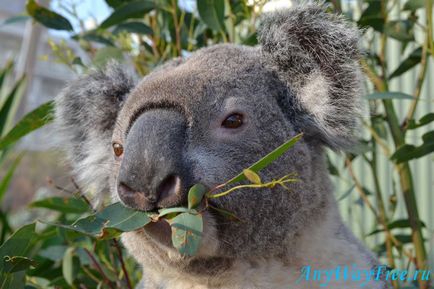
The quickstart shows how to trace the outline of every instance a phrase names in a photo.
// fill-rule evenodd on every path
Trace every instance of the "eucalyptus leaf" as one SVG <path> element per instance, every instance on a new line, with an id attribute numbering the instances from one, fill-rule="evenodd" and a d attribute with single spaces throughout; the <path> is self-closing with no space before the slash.
<path id="1" fill-rule="evenodd" d="M 37 262 L 29 258 L 21 256 L 6 256 L 3 258 L 4 266 L 4 271 L 10 273 L 18 272 L 20 271 L 24 271 L 30 268 L 31 267 L 33 267 L 37 266 Z"/>
<path id="2" fill-rule="evenodd" d="M 422 157 L 433 152 L 434 152 L 434 130 L 426 133 L 422 136 L 423 144 L 417 146 L 409 144 L 405 144 L 399 147 L 390 158 L 397 163 L 401 163 L 405 162 Z"/>
<path id="3" fill-rule="evenodd" d="M 123 22 L 124 21 L 131 18 L 140 18 L 144 16 L 148 12 L 152 10 L 156 7 L 154 1 L 148 0 L 140 0 L 138 1 L 128 2 L 122 5 L 118 6 L 112 14 L 105 20 L 104 20 L 100 26 L 102 28 L 108 28 Z"/>
<path id="4" fill-rule="evenodd" d="M 392 92 L 388 91 L 390 92 L 378 92 L 370 94 L 364 97 L 364 98 L 368 100 L 387 99 L 407 99 L 412 100 L 415 98 L 414 97 L 408 94 L 400 92 Z"/>
<path id="5" fill-rule="evenodd" d="M 188 256 L 194 256 L 199 248 L 202 237 L 203 227 L 203 223 L 202 214 L 197 214 L 183 213 L 170 220 L 170 224 L 172 228 L 172 243 L 175 248 L 183 255 Z"/>
<path id="6" fill-rule="evenodd" d="M 414 32 L 412 31 L 413 27 L 413 23 L 408 20 L 397 20 L 395 21 L 388 21 L 385 25 L 384 29 L 384 33 L 390 37 L 405 42 L 414 41 Z"/>
<path id="7" fill-rule="evenodd" d="M 133 231 L 142 227 L 151 222 L 150 214 L 145 212 L 135 210 L 128 208 L 118 202 L 108 206 L 98 213 L 79 219 L 70 225 L 65 224 L 44 222 L 48 224 L 58 226 L 66 229 L 75 231 L 101 239 L 111 239 L 117 237 L 123 232 Z"/>
<path id="8" fill-rule="evenodd" d="M 197 7 L 201 20 L 210 28 L 216 31 L 223 31 L 224 27 L 224 18 L 225 4 L 224 0 L 197 0 Z"/>
<path id="9" fill-rule="evenodd" d="M 199 205 L 202 200 L 204 196 L 207 191 L 206 187 L 201 184 L 196 184 L 192 187 L 191 187 L 188 193 L 188 208 L 190 209 L 195 208 Z"/>
<path id="10" fill-rule="evenodd" d="M 418 123 L 413 120 L 410 120 L 408 127 L 408 129 L 415 129 L 426 125 L 434 121 L 434 113 L 428 113 L 428 114 L 419 119 Z"/>
<path id="11" fill-rule="evenodd" d="M 8 18 L 1 23 L 0 26 L 0 27 L 3 26 L 17 23 L 24 22 L 30 19 L 31 18 L 27 15 L 19 15 L 15 16 Z"/>
<path id="12" fill-rule="evenodd" d="M 418 9 L 426 7 L 425 6 L 425 0 L 409 0 L 404 4 L 403 9 L 404 10 L 414 11 Z"/>
<path id="13" fill-rule="evenodd" d="M 117 26 L 112 33 L 117 34 L 123 32 L 134 33 L 146 35 L 152 35 L 153 33 L 152 28 L 147 25 L 141 22 L 129 22 L 125 23 L 122 23 Z"/>
<path id="14" fill-rule="evenodd" d="M 65 252 L 62 263 L 62 272 L 65 279 L 67 283 L 71 286 L 73 286 L 75 278 L 76 278 L 80 268 L 80 263 L 78 258 L 75 254 L 75 248 L 73 247 L 69 247 Z"/>
<path id="15" fill-rule="evenodd" d="M 23 90 L 26 84 L 26 79 L 25 77 L 21 77 L 15 84 L 14 86 L 6 97 L 6 99 L 1 107 L 0 112 L 0 136 L 4 135 L 7 123 L 10 117 L 13 110 L 14 103 L 16 103 L 20 100 L 23 93 Z"/>
<path id="16" fill-rule="evenodd" d="M 248 169 L 256 173 L 257 173 L 264 168 L 281 156 L 287 151 L 295 145 L 301 138 L 303 134 L 298 134 L 283 144 L 278 147 L 274 150 L 249 167 L 246 169 Z M 243 172 L 242 172 L 227 182 L 226 183 L 226 184 L 230 184 L 238 182 L 240 182 L 246 179 L 246 177 Z"/>
<path id="17" fill-rule="evenodd" d="M 84 200 L 73 197 L 50 197 L 45 199 L 36 201 L 30 204 L 29 206 L 35 208 L 44 208 L 65 213 L 71 213 L 82 214 L 88 212 L 90 209 L 88 204 Z"/>
<path id="18" fill-rule="evenodd" d="M 37 129 L 45 125 L 53 120 L 53 116 L 54 102 L 50 101 L 40 106 L 23 117 L 4 137 L 0 139 L 0 150 L 2 150 L 20 139 L 24 136 L 32 131 Z"/>
<path id="19" fill-rule="evenodd" d="M 251 183 L 256 184 L 261 184 L 261 179 L 259 175 L 255 172 L 249 169 L 246 169 L 242 171 L 245 176 Z"/>
<path id="20" fill-rule="evenodd" d="M 9 274 L 4 270 L 6 269 L 4 259 L 5 261 L 5 257 L 9 256 L 9 258 L 16 256 L 25 257 L 31 257 L 27 255 L 32 248 L 33 244 L 36 239 L 35 228 L 35 223 L 31 223 L 33 224 L 26 225 L 20 228 L 11 236 L 0 246 L 0 280 L 3 280 L 3 278 L 6 278 L 6 274 Z"/>
<path id="21" fill-rule="evenodd" d="M 71 31 L 74 29 L 68 19 L 63 16 L 44 7 L 40 5 L 34 0 L 28 0 L 26 6 L 27 13 L 31 16 L 37 21 L 46 27 L 57 30 L 62 30 Z"/>
<path id="22" fill-rule="evenodd" d="M 0 201 L 2 200 L 6 192 L 9 187 L 11 181 L 15 171 L 23 156 L 22 154 L 16 158 L 9 168 L 6 173 L 3 177 L 0 182 Z"/>
<path id="23" fill-rule="evenodd" d="M 422 48 L 420 47 L 416 49 L 403 61 L 401 63 L 396 69 L 395 71 L 390 74 L 389 79 L 399 76 L 411 69 L 415 66 L 420 63 L 422 56 Z"/>

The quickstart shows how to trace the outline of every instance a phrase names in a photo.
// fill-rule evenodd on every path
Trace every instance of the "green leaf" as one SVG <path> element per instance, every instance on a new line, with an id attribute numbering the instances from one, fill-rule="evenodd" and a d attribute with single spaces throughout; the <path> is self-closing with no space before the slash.
<path id="1" fill-rule="evenodd" d="M 259 175 L 253 171 L 249 169 L 245 169 L 244 168 L 243 173 L 245 176 L 251 183 L 256 184 L 261 184 L 261 179 Z"/>
<path id="2" fill-rule="evenodd" d="M 128 19 L 133 18 L 141 18 L 147 13 L 155 8 L 154 2 L 150 0 L 140 0 L 126 3 L 116 8 L 116 10 L 105 20 L 104 20 L 100 26 L 102 28 L 108 28 L 114 25 L 116 25 Z"/>
<path id="3" fill-rule="evenodd" d="M 80 264 L 79 259 L 75 254 L 75 248 L 73 247 L 69 247 L 66 251 L 63 258 L 62 266 L 62 270 L 63 276 L 68 284 L 72 286 L 73 286 L 74 281 L 76 278 L 80 268 Z"/>
<path id="4" fill-rule="evenodd" d="M 83 35 L 79 36 L 78 35 L 72 38 L 77 39 L 80 37 L 85 40 L 87 41 L 99 43 L 110 46 L 114 46 L 114 43 L 110 39 L 99 34 L 95 31 L 89 31 Z"/>
<path id="5" fill-rule="evenodd" d="M 202 215 L 198 214 L 183 213 L 170 220 L 170 224 L 172 228 L 172 241 L 173 245 L 182 255 L 189 256 L 194 256 L 199 248 L 202 236 L 203 228 L 203 222 Z"/>
<path id="6" fill-rule="evenodd" d="M 21 256 L 15 256 L 9 257 L 11 256 L 6 256 L 3 258 L 4 264 L 4 271 L 8 273 L 12 273 L 21 271 L 25 271 L 31 267 L 35 267 L 37 264 L 37 262 L 29 258 Z"/>
<path id="7" fill-rule="evenodd" d="M 181 207 L 175 207 L 171 208 L 166 208 L 159 210 L 158 218 L 172 214 L 177 213 L 183 213 L 187 212 L 191 213 L 195 212 L 197 213 L 196 211 L 189 208 Z"/>
<path id="8" fill-rule="evenodd" d="M 45 27 L 57 30 L 64 30 L 71 31 L 74 29 L 68 19 L 63 16 L 44 7 L 39 5 L 35 0 L 28 0 L 26 6 L 27 13 L 31 16 L 38 22 L 45 26 Z"/>
<path id="9" fill-rule="evenodd" d="M 5 80 L 7 76 L 9 76 L 13 70 L 14 66 L 14 62 L 10 60 L 9 59 L 1 70 L 0 73 L 0 93 L 2 88 L 2 87 Z"/>
<path id="10" fill-rule="evenodd" d="M 418 9 L 426 7 L 425 6 L 425 0 L 408 0 L 405 4 L 403 8 L 403 10 L 412 11 L 414 11 Z"/>
<path id="11" fill-rule="evenodd" d="M 408 20 L 398 20 L 396 21 L 388 21 L 385 25 L 384 29 L 384 33 L 390 37 L 391 37 L 400 41 L 405 42 L 414 41 L 414 34 L 412 30 L 413 26 L 413 24 Z"/>
<path id="12" fill-rule="evenodd" d="M 15 16 L 8 18 L 1 23 L 0 26 L 0 27 L 3 26 L 12 24 L 26 21 L 30 19 L 31 18 L 27 15 L 19 15 Z"/>
<path id="13" fill-rule="evenodd" d="M 203 197 L 207 191 L 206 187 L 201 184 L 196 184 L 192 187 L 191 187 L 188 193 L 188 208 L 190 209 L 195 208 L 199 205 L 203 198 Z"/>
<path id="14" fill-rule="evenodd" d="M 126 22 L 128 23 L 123 23 L 119 25 L 115 28 L 113 32 L 114 34 L 118 34 L 121 32 L 135 33 L 139 34 L 150 35 L 154 34 L 152 28 L 145 24 L 141 22 Z"/>
<path id="15" fill-rule="evenodd" d="M 82 214 L 88 212 L 90 208 L 88 204 L 84 200 L 73 197 L 52 197 L 37 201 L 30 204 L 29 207 L 38 208 L 46 208 L 51 210 L 58 211 L 64 213 L 71 213 Z"/>
<path id="16" fill-rule="evenodd" d="M 17 256 L 28 257 L 27 254 L 32 247 L 35 239 L 35 223 L 31 223 L 33 224 L 26 225 L 17 230 L 14 234 L 7 239 L 0 247 L 0 257 L 2 261 L 7 256 Z M 4 276 L 5 270 L 5 263 L 0 261 L 0 277 Z M 4 280 L 1 277 L 0 280 Z"/>
<path id="17" fill-rule="evenodd" d="M 349 196 L 355 187 L 355 185 L 352 185 L 349 189 L 340 196 L 340 197 L 336 200 L 341 201 Z"/>
<path id="18" fill-rule="evenodd" d="M 390 92 L 378 92 L 370 94 L 364 97 L 364 98 L 368 100 L 387 99 L 410 99 L 410 100 L 414 99 L 414 97 L 408 94 L 400 92 L 392 92 L 388 91 Z"/>
<path id="19" fill-rule="evenodd" d="M 371 27 L 375 30 L 379 32 L 383 32 L 385 19 L 381 12 L 381 2 L 379 1 L 371 1 L 366 9 L 363 11 L 361 16 L 358 22 L 358 25 L 364 28 L 367 27 Z"/>
<path id="20" fill-rule="evenodd" d="M 9 187 L 11 181 L 15 171 L 23 156 L 24 155 L 19 155 L 12 164 L 9 168 L 6 174 L 3 178 L 0 183 L 0 201 L 2 200 L 6 192 Z"/>
<path id="21" fill-rule="evenodd" d="M 419 146 L 415 146 L 410 144 L 405 144 L 399 147 L 391 157 L 392 160 L 399 164 L 405 162 L 422 157 L 433 152 L 434 152 L 434 130 L 426 133 L 422 136 L 423 144 Z"/>
<path id="22" fill-rule="evenodd" d="M 389 77 L 389 79 L 399 76 L 406 72 L 415 66 L 420 63 L 422 55 L 422 48 L 420 47 L 415 50 L 403 61 L 401 63 L 398 67 Z"/>
<path id="23" fill-rule="evenodd" d="M 284 153 L 295 145 L 301 138 L 303 134 L 298 134 L 283 144 L 278 147 L 274 150 L 252 165 L 251 166 L 246 169 L 248 169 L 256 173 L 257 173 L 264 168 L 284 154 Z M 225 184 L 230 184 L 242 181 L 246 179 L 246 177 L 243 172 L 226 182 L 228 183 Z"/>
<path id="24" fill-rule="evenodd" d="M 53 120 L 53 114 L 54 102 L 50 101 L 40 106 L 31 112 L 26 115 L 19 121 L 17 125 L 8 132 L 7 135 L 0 139 L 0 150 L 4 149 L 32 131 L 37 129 L 45 125 Z"/>
<path id="25" fill-rule="evenodd" d="M 115 9 L 124 4 L 130 2 L 134 0 L 105 0 L 106 4 Z"/>
<path id="26" fill-rule="evenodd" d="M 224 23 L 224 17 L 225 5 L 224 0 L 197 0 L 197 7 L 201 20 L 210 28 L 216 31 L 223 31 Z"/>
<path id="27" fill-rule="evenodd" d="M 114 59 L 120 61 L 123 59 L 123 55 L 122 51 L 118 48 L 109 46 L 110 47 L 105 47 L 100 49 L 97 51 L 93 60 L 93 64 L 98 67 L 104 67 L 110 60 Z"/>
<path id="28" fill-rule="evenodd" d="M 428 113 L 428 114 L 422 117 L 417 123 L 413 120 L 410 120 L 408 127 L 408 129 L 415 129 L 426 125 L 434 121 L 434 113 Z"/>
<path id="29" fill-rule="evenodd" d="M 25 77 L 23 77 L 17 81 L 12 89 L 6 98 L 6 100 L 3 104 L 0 110 L 0 135 L 1 137 L 4 133 L 8 120 L 10 117 L 12 110 L 14 102 L 15 103 L 20 100 L 21 97 L 23 93 L 23 90 L 26 84 Z"/>
<path id="30" fill-rule="evenodd" d="M 123 232 L 127 232 L 136 230 L 151 222 L 150 214 L 145 212 L 135 210 L 127 208 L 118 202 L 105 207 L 102 211 L 83 218 L 80 218 L 71 225 L 55 223 L 43 222 L 49 224 L 78 232 L 101 239 L 111 239 L 118 236 Z"/>

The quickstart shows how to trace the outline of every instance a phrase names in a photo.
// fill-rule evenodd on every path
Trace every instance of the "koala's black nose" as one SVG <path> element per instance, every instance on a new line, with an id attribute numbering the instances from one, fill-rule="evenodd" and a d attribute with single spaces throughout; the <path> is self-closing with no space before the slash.
<path id="1" fill-rule="evenodd" d="M 124 146 L 124 153 L 118 179 L 118 194 L 120 198 L 126 205 L 139 210 L 151 210 L 158 208 L 176 206 L 184 202 L 186 198 L 185 192 L 188 184 L 188 170 L 183 157 L 184 140 L 186 127 L 184 118 L 181 113 L 171 110 L 156 109 L 143 113 L 133 124 L 126 138 L 126 142 Z"/>

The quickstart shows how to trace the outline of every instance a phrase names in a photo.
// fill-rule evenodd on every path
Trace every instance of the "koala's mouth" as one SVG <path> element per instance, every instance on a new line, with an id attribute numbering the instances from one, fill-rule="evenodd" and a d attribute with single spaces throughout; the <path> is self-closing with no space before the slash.
<path id="1" fill-rule="evenodd" d="M 151 223 L 145 226 L 144 229 L 145 233 L 150 236 L 153 240 L 163 245 L 170 247 L 172 247 L 171 234 L 171 229 L 170 225 L 167 220 L 163 219 Z"/>

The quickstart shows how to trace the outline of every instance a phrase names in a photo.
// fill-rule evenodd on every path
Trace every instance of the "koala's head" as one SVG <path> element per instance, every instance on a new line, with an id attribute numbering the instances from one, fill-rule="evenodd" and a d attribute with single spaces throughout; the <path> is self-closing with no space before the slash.
<path id="1" fill-rule="evenodd" d="M 66 135 L 70 158 L 83 186 L 98 192 L 110 191 L 114 198 L 133 208 L 146 211 L 169 207 L 186 205 L 188 188 L 197 183 L 201 183 L 210 188 L 223 183 L 296 134 L 304 133 L 303 139 L 282 157 L 261 172 L 261 176 L 265 181 L 295 172 L 300 180 L 289 187 L 289 191 L 279 187 L 268 189 L 243 189 L 224 197 L 212 200 L 212 205 L 234 212 L 244 222 L 232 222 L 212 211 L 205 212 L 205 234 L 199 256 L 222 257 L 285 254 L 285 244 L 321 215 L 330 203 L 330 191 L 323 159 L 323 146 L 339 149 L 351 145 L 359 111 L 360 80 L 358 40 L 358 31 L 339 17 L 324 12 L 322 7 L 310 5 L 264 16 L 259 31 L 259 46 L 217 45 L 199 50 L 187 58 L 174 60 L 157 69 L 136 84 L 116 65 L 110 65 L 103 71 L 97 71 L 81 78 L 69 86 L 57 100 L 57 118 Z M 146 245 L 138 243 L 134 245 L 159 250 L 159 257 L 175 253 L 167 239 L 167 227 L 158 225 L 133 234 Z"/>

